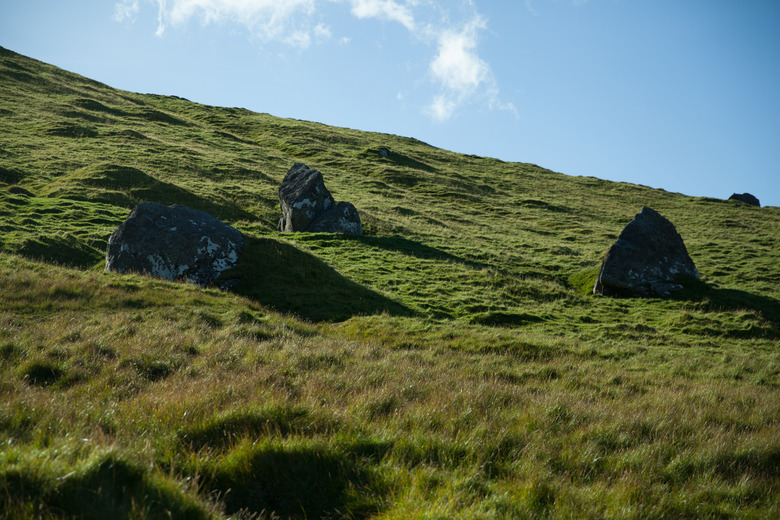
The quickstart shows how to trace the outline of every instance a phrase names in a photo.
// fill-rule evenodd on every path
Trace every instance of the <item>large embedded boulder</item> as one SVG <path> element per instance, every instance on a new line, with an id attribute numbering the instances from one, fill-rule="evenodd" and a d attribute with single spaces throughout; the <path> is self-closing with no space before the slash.
<path id="1" fill-rule="evenodd" d="M 184 280 L 206 287 L 224 271 L 234 266 L 243 247 L 243 237 L 239 231 L 223 223 L 205 212 L 178 205 L 167 206 L 154 202 L 144 202 L 135 207 L 125 221 L 111 235 L 108 242 L 105 271 L 130 272 L 145 274 L 169 280 Z"/>
<path id="2" fill-rule="evenodd" d="M 729 198 L 729 200 L 735 200 L 751 205 L 755 206 L 760 207 L 760 202 L 756 197 L 749 193 L 745 193 L 741 194 L 733 193 Z"/>
<path id="3" fill-rule="evenodd" d="M 362 226 L 358 212 L 352 204 L 347 202 L 336 203 L 324 184 L 323 176 L 320 172 L 300 163 L 296 163 L 286 174 L 279 188 L 279 195 L 281 214 L 278 229 L 283 232 L 323 232 L 362 235 Z"/>
<path id="4" fill-rule="evenodd" d="M 682 287 L 675 279 L 680 275 L 686 275 L 699 279 L 698 271 L 689 255 L 682 239 L 672 223 L 651 208 L 643 207 L 641 211 L 623 230 L 606 254 L 593 289 L 593 293 L 611 296 L 643 297 L 666 296 Z"/>

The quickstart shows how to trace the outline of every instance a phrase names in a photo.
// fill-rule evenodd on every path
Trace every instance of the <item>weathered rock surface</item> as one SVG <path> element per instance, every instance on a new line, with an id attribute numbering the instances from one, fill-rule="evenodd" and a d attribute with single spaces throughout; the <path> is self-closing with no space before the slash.
<path id="1" fill-rule="evenodd" d="M 734 193 L 729 198 L 729 200 L 735 200 L 740 201 L 747 204 L 760 207 L 760 202 L 756 197 L 749 193 L 738 194 Z"/>
<path id="2" fill-rule="evenodd" d="M 286 174 L 279 188 L 279 199 L 282 213 L 278 229 L 283 232 L 307 231 L 309 226 L 316 216 L 330 209 L 335 206 L 335 201 L 325 186 L 323 178 L 320 172 L 300 163 L 296 163 Z"/>
<path id="3" fill-rule="evenodd" d="M 651 208 L 643 207 L 641 211 L 623 230 L 616 241 L 610 248 L 605 256 L 595 284 L 593 292 L 610 296 L 638 296 L 642 297 L 665 296 L 683 287 L 674 281 L 677 275 L 686 275 L 698 278 L 698 272 L 689 255 L 682 239 L 672 223 Z"/>
<path id="4" fill-rule="evenodd" d="M 344 233 L 358 235 L 362 235 L 362 228 L 360 218 L 356 208 L 350 202 L 339 202 L 336 206 L 322 213 L 315 218 L 309 226 L 308 231 L 313 232 Z"/>
<path id="5" fill-rule="evenodd" d="M 286 174 L 279 188 L 279 195 L 281 214 L 278 229 L 283 232 L 324 232 L 362 235 L 362 227 L 359 215 L 355 207 L 351 203 L 341 202 L 337 205 L 326 187 L 321 173 L 301 163 L 296 163 Z"/>
<path id="6" fill-rule="evenodd" d="M 168 206 L 154 202 L 144 202 L 135 207 L 125 221 L 110 235 L 106 257 L 106 271 L 142 273 L 169 280 L 185 280 L 205 287 L 226 270 L 234 266 L 243 247 L 243 237 L 239 231 L 223 223 L 205 212 L 178 205 Z"/>

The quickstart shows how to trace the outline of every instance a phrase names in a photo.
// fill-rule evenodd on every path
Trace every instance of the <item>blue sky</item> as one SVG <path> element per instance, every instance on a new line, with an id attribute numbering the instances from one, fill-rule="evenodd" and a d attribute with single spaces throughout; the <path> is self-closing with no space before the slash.
<path id="1" fill-rule="evenodd" d="M 205 104 L 242 107 L 279 116 L 414 137 L 449 150 L 537 164 L 562 173 L 631 182 L 695 196 L 726 198 L 732 193 L 752 192 L 765 205 L 780 206 L 780 0 L 85 0 L 1 0 L 0 5 L 0 46 L 130 91 L 176 95 Z"/>

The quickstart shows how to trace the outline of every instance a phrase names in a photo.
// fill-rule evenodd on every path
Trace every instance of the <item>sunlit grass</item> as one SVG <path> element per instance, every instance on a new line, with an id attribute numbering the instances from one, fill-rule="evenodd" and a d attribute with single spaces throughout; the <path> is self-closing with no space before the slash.
<path id="1" fill-rule="evenodd" d="M 197 105 L 177 98 L 121 92 L 0 49 L 0 518 L 76 517 L 81 518 L 771 518 L 780 516 L 780 410 L 777 405 L 780 380 L 780 214 L 777 210 L 550 172 L 537 166 L 455 154 L 408 138 L 336 128 L 236 109 Z M 238 267 L 223 276 L 236 282 L 236 294 L 137 276 L 102 273 L 106 239 L 136 202 L 147 198 L 205 209 L 244 232 L 247 246 Z M 634 300 L 589 295 L 601 256 L 642 205 L 652 206 L 675 224 L 703 278 L 673 298 Z M 361 213 L 366 237 L 276 233 L 278 183 L 294 161 L 319 168 L 335 198 L 353 202 Z"/>

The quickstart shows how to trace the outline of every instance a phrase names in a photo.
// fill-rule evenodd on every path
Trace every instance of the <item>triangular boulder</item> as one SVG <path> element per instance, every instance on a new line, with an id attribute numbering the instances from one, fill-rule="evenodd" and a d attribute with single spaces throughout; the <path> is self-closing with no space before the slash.
<path id="1" fill-rule="evenodd" d="M 679 274 L 699 278 L 698 272 L 686 249 L 682 238 L 670 221 L 651 208 L 644 207 L 624 229 L 604 257 L 594 288 L 593 293 L 611 296 L 640 297 L 665 296 L 683 287 L 677 281 Z"/>

